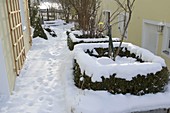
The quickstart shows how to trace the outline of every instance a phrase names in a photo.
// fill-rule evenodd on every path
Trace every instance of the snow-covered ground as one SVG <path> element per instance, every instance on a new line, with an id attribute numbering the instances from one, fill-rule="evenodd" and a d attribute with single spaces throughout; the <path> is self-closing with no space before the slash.
<path id="1" fill-rule="evenodd" d="M 19 77 L 17 77 L 15 89 L 12 94 L 8 101 L 4 102 L 6 101 L 1 102 L 3 99 L 4 101 L 3 97 L 0 98 L 0 113 L 67 113 L 66 108 L 65 94 L 65 90 L 64 83 L 62 79 L 63 74 L 63 70 L 64 70 L 66 65 L 64 65 L 68 56 L 69 51 L 68 50 L 66 44 L 66 35 L 64 31 L 68 28 L 62 28 L 62 26 L 60 26 L 60 28 L 53 29 L 57 32 L 58 37 L 57 38 L 53 38 L 49 35 L 48 34 L 49 40 L 45 40 L 41 38 L 37 38 L 33 39 L 33 45 L 27 56 L 27 58 L 24 66 Z M 69 26 L 65 26 L 69 28 L 71 27 Z"/>
<path id="2" fill-rule="evenodd" d="M 8 100 L 4 100 L 5 97 L 0 97 L 0 113 L 128 113 L 133 111 L 148 110 L 158 108 L 165 108 L 170 107 L 170 84 L 169 84 L 165 93 L 149 94 L 142 96 L 136 96 L 128 94 L 124 95 L 120 94 L 116 95 L 111 95 L 110 93 L 103 91 L 81 90 L 76 88 L 74 85 L 72 70 L 73 59 L 74 55 L 73 51 L 69 51 L 67 47 L 66 36 L 65 31 L 72 26 L 70 25 L 61 25 L 56 27 L 52 29 L 57 33 L 57 38 L 52 38 L 49 34 L 48 36 L 49 40 L 44 40 L 40 38 L 35 38 L 33 41 L 33 45 L 27 56 L 27 58 L 24 66 L 19 77 L 17 77 L 16 86 L 11 96 Z"/>

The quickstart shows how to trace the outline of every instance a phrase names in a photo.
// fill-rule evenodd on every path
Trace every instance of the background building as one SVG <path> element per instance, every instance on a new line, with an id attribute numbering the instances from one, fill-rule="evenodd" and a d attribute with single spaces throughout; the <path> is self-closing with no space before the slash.
<path id="1" fill-rule="evenodd" d="M 165 59 L 167 65 L 170 71 L 170 22 L 169 7 L 170 1 L 168 0 L 160 1 L 162 0 L 136 0 L 135 3 L 132 16 L 132 19 L 126 34 L 127 38 L 123 41 L 127 41 L 147 49 L 154 53 L 155 54 L 160 56 Z M 109 12 L 112 14 L 117 9 L 117 5 L 115 4 L 114 0 L 102 0 L 100 11 L 103 12 Z M 114 25 L 112 27 L 112 33 L 113 37 L 120 37 L 121 22 L 120 24 Z M 114 21 L 114 22 L 119 20 L 125 16 L 121 14 Z M 106 18 L 106 15 L 103 17 Z M 159 29 L 161 28 L 162 30 Z"/>

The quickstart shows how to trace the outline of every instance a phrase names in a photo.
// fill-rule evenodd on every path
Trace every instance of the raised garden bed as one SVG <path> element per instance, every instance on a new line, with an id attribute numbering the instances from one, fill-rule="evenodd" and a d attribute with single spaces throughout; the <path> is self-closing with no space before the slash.
<path id="1" fill-rule="evenodd" d="M 70 32 L 67 32 L 67 44 L 69 49 L 72 50 L 73 50 L 75 45 L 77 44 L 84 43 L 102 43 L 109 42 L 109 37 L 107 36 L 101 38 L 97 37 L 96 38 L 92 38 L 85 36 L 87 38 L 83 38 L 82 33 L 79 31 L 74 31 Z M 121 40 L 118 38 L 113 38 L 113 40 L 112 38 L 113 42 L 118 42 Z"/>
<path id="2" fill-rule="evenodd" d="M 108 44 L 106 43 L 90 43 L 92 44 L 86 43 L 82 43 L 84 44 L 79 44 L 75 46 L 74 53 L 75 51 L 74 73 L 74 77 L 75 85 L 79 88 L 83 89 L 100 90 L 104 90 L 109 92 L 113 94 L 126 94 L 128 93 L 136 95 L 142 95 L 150 93 L 164 92 L 165 90 L 165 86 L 168 82 L 169 75 L 168 74 L 168 70 L 165 63 L 163 59 L 157 56 L 156 56 L 149 51 L 147 50 L 131 44 L 129 43 L 123 43 L 119 57 L 118 56 L 114 62 L 112 59 L 108 58 Z M 113 42 L 114 47 L 115 51 L 117 46 L 118 48 L 119 43 L 120 42 Z"/>

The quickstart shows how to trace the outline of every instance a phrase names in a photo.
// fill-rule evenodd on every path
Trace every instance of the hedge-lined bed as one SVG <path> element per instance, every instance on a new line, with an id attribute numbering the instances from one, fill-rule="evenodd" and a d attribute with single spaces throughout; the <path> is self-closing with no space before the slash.
<path id="1" fill-rule="evenodd" d="M 113 94 L 124 94 L 128 93 L 136 95 L 145 95 L 143 94 L 162 92 L 165 90 L 165 87 L 168 82 L 169 75 L 168 74 L 168 70 L 165 63 L 163 59 L 157 56 L 156 56 L 147 50 L 131 44 L 129 43 L 123 43 L 122 48 L 119 55 L 120 58 L 135 59 L 137 59 L 133 62 L 131 61 L 120 64 L 115 61 L 111 61 L 107 59 L 108 55 L 108 44 L 100 43 L 96 43 L 92 44 L 84 44 L 76 45 L 74 51 L 75 55 L 74 68 L 74 77 L 75 85 L 79 88 L 83 89 L 100 90 L 104 90 L 109 92 Z M 110 62 L 107 64 L 102 64 L 101 62 L 97 62 L 103 58 L 108 60 L 104 60 L 104 62 Z M 118 46 L 119 42 L 113 42 L 114 47 L 115 51 L 117 46 Z"/>
<path id="2" fill-rule="evenodd" d="M 67 33 L 67 45 L 70 50 L 73 50 L 75 45 L 77 44 L 84 43 L 102 43 L 109 42 L 109 37 L 107 36 L 105 36 L 101 38 L 97 37 L 98 38 L 94 38 L 86 37 L 88 38 L 83 38 L 82 33 L 79 31 L 75 31 L 69 32 L 67 31 L 66 35 Z M 112 38 L 113 42 L 118 42 L 121 40 L 118 38 Z"/>

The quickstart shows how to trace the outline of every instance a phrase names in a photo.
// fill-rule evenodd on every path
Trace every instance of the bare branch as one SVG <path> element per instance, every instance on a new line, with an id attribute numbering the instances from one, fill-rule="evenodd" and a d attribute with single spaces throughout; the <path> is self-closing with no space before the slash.
<path id="1" fill-rule="evenodd" d="M 117 55 L 118 55 L 122 44 L 126 34 L 129 24 L 131 20 L 132 14 L 132 9 L 134 5 L 135 1 L 136 0 L 132 0 L 132 3 L 131 0 L 126 0 L 126 2 L 122 3 L 118 0 L 115 0 L 123 10 L 123 11 L 125 14 L 123 22 L 123 33 L 121 35 L 121 39 L 118 49 L 117 49 L 115 54 L 114 55 L 114 59 L 115 59 Z M 128 18 L 127 16 L 128 13 Z"/>

